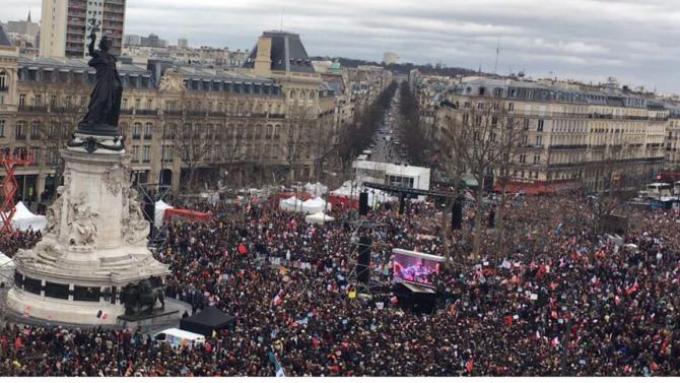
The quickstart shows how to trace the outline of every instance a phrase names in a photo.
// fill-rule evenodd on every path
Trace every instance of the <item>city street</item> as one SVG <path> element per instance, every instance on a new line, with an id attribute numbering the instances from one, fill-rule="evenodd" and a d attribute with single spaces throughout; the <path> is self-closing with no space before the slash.
<path id="1" fill-rule="evenodd" d="M 369 148 L 372 153 L 369 159 L 377 162 L 402 163 L 406 163 L 407 161 L 401 152 L 398 145 L 394 141 L 399 142 L 398 127 L 398 110 L 399 100 L 398 96 L 399 92 L 397 91 L 390 108 L 387 112 L 385 120 L 382 126 L 378 128 L 372 139 L 373 142 Z"/>

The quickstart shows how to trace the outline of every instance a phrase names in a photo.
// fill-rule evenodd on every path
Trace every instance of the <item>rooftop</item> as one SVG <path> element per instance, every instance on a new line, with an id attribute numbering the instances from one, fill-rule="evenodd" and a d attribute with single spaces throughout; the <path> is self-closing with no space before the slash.
<path id="1" fill-rule="evenodd" d="M 4 46 L 11 47 L 12 45 L 7 35 L 1 25 L 0 26 L 0 46 Z"/>
<path id="2" fill-rule="evenodd" d="M 271 52 L 270 56 L 271 62 L 271 70 L 278 71 L 311 73 L 315 72 L 310 59 L 298 34 L 281 31 L 265 31 L 262 36 L 271 38 Z M 255 60 L 257 56 L 257 44 L 251 51 L 250 55 L 244 66 L 246 68 L 253 68 Z"/>

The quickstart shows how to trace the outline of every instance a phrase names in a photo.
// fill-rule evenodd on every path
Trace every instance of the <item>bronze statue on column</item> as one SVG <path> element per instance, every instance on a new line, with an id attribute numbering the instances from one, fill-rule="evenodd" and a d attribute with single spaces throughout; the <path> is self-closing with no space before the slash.
<path id="1" fill-rule="evenodd" d="M 97 136 L 120 136 L 121 134 L 118 124 L 123 87 L 116 68 L 117 58 L 109 52 L 111 41 L 106 36 L 102 36 L 99 43 L 99 50 L 94 50 L 97 25 L 93 22 L 89 36 L 90 40 L 88 47 L 89 56 L 93 57 L 89 60 L 88 65 L 96 69 L 96 82 L 90 97 L 87 113 L 79 125 L 76 133 Z"/>

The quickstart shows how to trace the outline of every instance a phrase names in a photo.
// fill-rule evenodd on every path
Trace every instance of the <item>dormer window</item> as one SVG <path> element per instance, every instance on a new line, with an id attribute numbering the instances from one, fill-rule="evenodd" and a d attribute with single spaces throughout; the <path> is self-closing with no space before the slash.
<path id="1" fill-rule="evenodd" d="M 8 84 L 9 80 L 6 72 L 2 71 L 0 71 L 0 91 L 6 91 L 8 88 Z"/>

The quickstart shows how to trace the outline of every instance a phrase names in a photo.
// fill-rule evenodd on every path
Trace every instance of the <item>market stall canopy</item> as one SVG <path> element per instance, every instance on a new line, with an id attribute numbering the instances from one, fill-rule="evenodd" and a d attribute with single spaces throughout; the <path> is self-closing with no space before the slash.
<path id="1" fill-rule="evenodd" d="M 47 220 L 45 216 L 33 214 L 28 209 L 23 203 L 24 202 L 20 202 L 15 205 L 16 210 L 14 215 L 12 218 L 12 225 L 15 230 L 24 231 L 29 230 L 40 231 L 44 230 L 47 225 Z"/>
<path id="2" fill-rule="evenodd" d="M 313 199 L 306 201 L 302 204 L 302 211 L 306 213 L 311 214 L 319 212 L 328 211 L 331 209 L 331 205 L 321 198 L 318 197 Z"/>
<path id="3" fill-rule="evenodd" d="M 289 198 L 281 200 L 279 203 L 279 207 L 281 210 L 288 211 L 293 211 L 300 210 L 302 207 L 303 201 L 294 196 Z"/>
<path id="4" fill-rule="evenodd" d="M 168 205 L 168 204 L 161 200 L 160 200 L 155 203 L 154 218 L 154 226 L 158 228 L 162 226 L 163 224 L 164 215 L 166 210 L 172 208 L 172 206 Z"/>
<path id="5" fill-rule="evenodd" d="M 331 222 L 335 220 L 332 216 L 326 215 L 325 213 L 321 212 L 316 212 L 318 213 L 308 215 L 304 218 L 307 223 L 318 224 L 323 224 L 326 222 Z"/>
<path id="6" fill-rule="evenodd" d="M 318 182 L 314 184 L 310 183 L 305 184 L 304 188 L 306 192 L 318 197 L 328 192 L 328 187 Z"/>
<path id="7" fill-rule="evenodd" d="M 212 216 L 211 213 L 206 213 L 187 209 L 169 208 L 164 211 L 164 219 L 172 219 L 173 217 L 177 217 L 187 219 L 191 221 L 196 221 L 205 222 L 210 220 Z"/>

